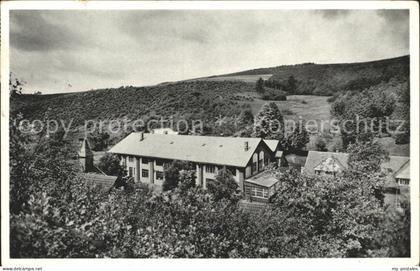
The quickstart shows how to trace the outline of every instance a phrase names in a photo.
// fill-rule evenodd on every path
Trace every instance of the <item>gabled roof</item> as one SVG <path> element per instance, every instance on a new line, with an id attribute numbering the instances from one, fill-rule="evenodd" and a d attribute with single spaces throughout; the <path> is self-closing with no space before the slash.
<path id="1" fill-rule="evenodd" d="M 84 178 L 86 181 L 87 182 L 93 185 L 98 185 L 107 188 L 113 186 L 117 178 L 116 176 L 112 176 L 94 173 L 83 173 L 79 175 Z"/>
<path id="2" fill-rule="evenodd" d="M 168 135 L 145 133 L 141 141 L 141 133 L 132 133 L 109 150 L 112 153 L 159 158 L 173 160 L 180 160 L 212 164 L 224 165 L 241 167 L 245 167 L 255 151 L 255 150 L 262 140 L 261 138 L 222 137 L 202 136 L 174 135 L 166 134 Z M 245 142 L 248 142 L 248 149 L 244 150 Z"/>
<path id="3" fill-rule="evenodd" d="M 340 166 L 341 165 L 344 169 L 348 169 L 348 159 L 349 155 L 347 153 L 325 152 L 309 151 L 304 168 L 304 172 L 311 174 L 315 174 L 315 169 L 320 170 L 325 170 L 332 171 L 333 168 L 327 169 L 328 165 L 326 164 L 334 165 L 335 163 Z M 382 170 L 387 169 L 391 171 L 395 178 L 408 178 L 408 180 L 410 176 L 409 163 L 410 157 L 398 156 L 389 156 L 389 160 L 382 163 L 381 166 Z"/>
<path id="4" fill-rule="evenodd" d="M 275 140 L 265 139 L 263 140 L 272 152 L 276 152 L 277 148 L 279 144 L 279 140 Z"/>
<path id="5" fill-rule="evenodd" d="M 408 161 L 394 174 L 395 178 L 400 179 L 410 179 L 410 161 Z"/>
<path id="6" fill-rule="evenodd" d="M 389 156 L 389 160 L 383 163 L 382 163 L 381 167 L 384 171 L 384 169 L 390 170 L 393 174 L 397 174 L 397 173 L 405 164 L 409 162 L 410 158 L 411 157 L 399 156 Z"/>
<path id="7" fill-rule="evenodd" d="M 84 158 L 89 156 L 93 156 L 93 152 L 91 150 L 89 143 L 89 142 L 86 137 L 85 139 L 83 139 L 80 150 L 79 149 L 78 155 L 80 158 Z"/>
<path id="8" fill-rule="evenodd" d="M 339 162 L 339 160 L 334 157 L 330 157 L 324 160 L 314 168 L 314 171 L 334 172 L 339 172 L 344 170 L 344 169 L 348 167 L 343 165 Z"/>
<path id="9" fill-rule="evenodd" d="M 325 163 L 332 162 L 330 161 L 335 162 L 333 164 L 340 166 L 343 170 L 348 168 L 348 153 L 329 152 L 309 151 L 308 154 L 305 164 L 304 168 L 304 172 L 310 174 L 315 174 L 315 168 L 319 166 L 325 165 Z"/>
<path id="10" fill-rule="evenodd" d="M 245 183 L 246 182 L 269 188 L 278 182 L 279 182 L 279 179 L 273 174 L 269 172 L 265 171 L 262 172 L 257 174 L 251 177 L 252 178 L 245 179 Z"/>
<path id="11" fill-rule="evenodd" d="M 283 151 L 276 151 L 275 156 L 277 158 L 282 158 L 283 156 Z"/>

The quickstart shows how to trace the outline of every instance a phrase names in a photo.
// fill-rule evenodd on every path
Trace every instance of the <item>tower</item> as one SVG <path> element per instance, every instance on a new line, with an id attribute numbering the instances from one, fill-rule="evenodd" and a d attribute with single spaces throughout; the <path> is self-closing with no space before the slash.
<path id="1" fill-rule="evenodd" d="M 93 170 L 93 152 L 92 152 L 88 142 L 87 138 L 83 138 L 85 139 L 79 139 L 79 142 L 81 142 L 81 147 L 78 153 L 78 158 L 81 165 L 83 173 L 84 172 L 89 172 Z"/>

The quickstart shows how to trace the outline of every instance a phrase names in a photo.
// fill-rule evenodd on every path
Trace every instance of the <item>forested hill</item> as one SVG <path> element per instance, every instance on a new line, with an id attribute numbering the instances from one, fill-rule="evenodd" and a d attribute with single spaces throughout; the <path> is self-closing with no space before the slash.
<path id="1" fill-rule="evenodd" d="M 81 124 L 86 120 L 106 120 L 127 118 L 132 120 L 147 116 L 183 116 L 184 118 L 211 119 L 220 115 L 225 116 L 232 116 L 241 112 L 241 107 L 236 101 L 236 94 L 246 92 L 254 91 L 254 85 L 241 82 L 223 82 L 202 81 L 198 82 L 180 82 L 167 85 L 161 85 L 149 87 L 132 87 L 132 86 L 75 93 L 47 95 L 21 95 L 11 100 L 11 110 L 17 112 L 21 112 L 26 119 L 42 119 L 47 116 L 65 120 L 73 119 L 73 124 Z"/>
<path id="2" fill-rule="evenodd" d="M 329 95 L 348 90 L 360 91 L 379 84 L 387 84 L 391 82 L 406 82 L 409 75 L 409 56 L 370 62 L 346 64 L 306 64 L 283 66 L 251 70 L 232 74 L 163 84 L 147 87 L 136 87 L 130 86 L 111 89 L 104 89 L 75 93 L 47 95 L 22 95 L 11 100 L 11 110 L 22 112 L 25 118 L 36 119 L 41 119 L 48 115 L 58 119 L 73 119 L 75 125 L 89 119 L 119 119 L 123 118 L 134 119 L 141 117 L 154 115 L 167 116 L 180 116 L 189 118 L 212 119 L 220 115 L 225 116 L 233 116 L 244 110 L 236 100 L 243 98 L 239 93 L 246 93 L 255 92 L 255 78 L 259 79 L 260 75 L 265 74 L 266 83 L 270 81 L 278 83 L 280 87 L 287 86 L 290 76 L 294 78 L 296 87 L 292 93 L 286 89 L 287 94 L 304 94 Z M 267 74 L 273 75 L 267 78 Z"/>
<path id="3" fill-rule="evenodd" d="M 258 75 L 265 75 L 269 74 L 273 75 L 269 79 L 277 82 L 284 86 L 287 85 L 287 80 L 292 76 L 296 81 L 296 89 L 295 94 L 331 95 L 339 91 L 352 90 L 360 90 L 365 89 L 383 82 L 388 82 L 391 80 L 406 81 L 409 75 L 409 55 L 395 58 L 381 60 L 368 62 L 332 64 L 321 64 L 307 63 L 295 65 L 287 65 L 272 67 L 255 69 L 228 74 L 202 78 L 199 80 L 217 80 L 221 78 L 228 80 L 238 80 L 242 77 L 249 79 L 250 75 L 258 79 Z"/>

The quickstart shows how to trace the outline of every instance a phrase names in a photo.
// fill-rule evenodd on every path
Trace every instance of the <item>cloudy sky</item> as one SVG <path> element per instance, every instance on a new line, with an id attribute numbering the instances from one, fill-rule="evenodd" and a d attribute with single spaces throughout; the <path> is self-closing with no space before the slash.
<path id="1" fill-rule="evenodd" d="M 70 92 L 126 85 L 143 86 L 157 83 L 232 72 L 255 68 L 307 62 L 324 63 L 357 62 L 401 56 L 409 53 L 409 20 L 408 11 L 398 10 L 368 10 L 360 11 L 324 10 L 300 11 L 294 10 L 226 11 L 166 11 L 162 10 L 146 11 L 16 11 L 10 13 L 11 70 L 18 78 L 22 78 L 27 82 L 25 92 L 31 93 L 38 90 L 44 93 Z"/>

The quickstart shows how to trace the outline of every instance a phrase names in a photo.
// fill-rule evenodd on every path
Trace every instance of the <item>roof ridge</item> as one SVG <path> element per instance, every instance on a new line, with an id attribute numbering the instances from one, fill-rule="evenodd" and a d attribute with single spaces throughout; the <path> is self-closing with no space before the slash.
<path id="1" fill-rule="evenodd" d="M 409 160 L 408 160 L 405 162 L 396 170 L 395 171 L 393 174 L 394 178 L 397 174 L 398 173 L 404 168 L 405 168 L 405 166 L 411 161 Z"/>

